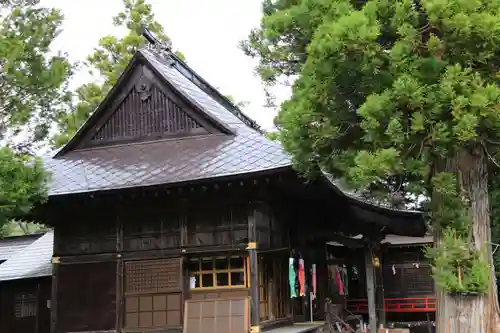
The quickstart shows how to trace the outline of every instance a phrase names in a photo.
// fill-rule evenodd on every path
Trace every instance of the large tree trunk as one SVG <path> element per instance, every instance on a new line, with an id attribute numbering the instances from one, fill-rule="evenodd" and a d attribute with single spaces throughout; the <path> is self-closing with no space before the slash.
<path id="1" fill-rule="evenodd" d="M 476 249 L 480 250 L 484 259 L 491 265 L 491 280 L 487 295 L 481 296 L 454 296 L 448 295 L 438 287 L 437 292 L 437 312 L 436 317 L 437 333 L 500 333 L 500 321 L 497 297 L 497 288 L 492 258 L 489 207 L 487 161 L 484 151 L 480 145 L 470 150 L 463 150 L 455 157 L 436 163 L 436 172 L 447 171 L 455 174 L 463 190 L 470 200 L 471 205 L 472 229 L 472 242 Z M 436 229 L 436 245 L 441 242 L 442 230 Z M 439 196 L 433 194 L 433 207 L 439 207 Z"/>

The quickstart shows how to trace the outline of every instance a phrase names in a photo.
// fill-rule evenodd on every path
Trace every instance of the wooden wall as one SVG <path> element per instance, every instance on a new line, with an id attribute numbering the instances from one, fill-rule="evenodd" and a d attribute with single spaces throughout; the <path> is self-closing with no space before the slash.
<path id="1" fill-rule="evenodd" d="M 432 273 L 429 261 L 425 256 L 423 252 L 423 247 L 419 246 L 411 247 L 392 247 L 387 249 L 383 261 L 384 291 L 387 298 L 402 298 L 400 297 L 414 298 L 432 296 L 435 294 L 434 281 L 432 277 Z"/>
<path id="2" fill-rule="evenodd" d="M 57 333 L 115 329 L 116 325 L 134 326 L 138 322 L 170 326 L 182 325 L 183 305 L 185 299 L 209 299 L 215 297 L 249 295 L 248 289 L 188 291 L 189 279 L 184 275 L 182 265 L 177 268 L 179 279 L 176 288 L 160 291 L 157 286 L 134 293 L 129 287 L 130 268 L 134 262 L 141 263 L 168 258 L 181 262 L 191 255 L 226 254 L 230 251 L 246 254 L 245 248 L 248 241 L 248 216 L 258 210 L 260 217 L 256 226 L 259 248 L 266 249 L 287 247 L 289 243 L 288 222 L 278 213 L 283 210 L 277 201 L 262 201 L 258 190 L 250 191 L 240 188 L 224 196 L 210 194 L 167 197 L 161 194 L 96 198 L 85 203 L 79 202 L 60 204 L 61 216 L 71 216 L 71 220 L 61 220 L 55 226 L 54 256 L 61 257 L 57 277 Z M 122 310 L 117 319 L 117 308 Z"/>
<path id="3" fill-rule="evenodd" d="M 7 281 L 0 283 L 0 332 L 17 333 L 50 333 L 50 309 L 48 308 L 51 296 L 51 280 L 48 276 L 47 278 L 42 278 Z"/>
<path id="4" fill-rule="evenodd" d="M 114 208 L 110 203 L 98 202 L 71 218 L 71 222 L 58 224 L 55 228 L 55 255 L 63 257 L 96 254 L 117 253 L 117 238 L 121 238 L 121 252 L 129 252 L 214 246 L 230 246 L 246 244 L 248 236 L 248 213 L 253 204 L 242 202 L 211 201 L 186 204 L 186 202 L 178 201 L 173 204 L 165 203 L 158 199 L 135 198 L 114 203 Z M 257 227 L 260 248 L 268 248 L 286 246 L 288 234 L 279 220 L 273 216 L 270 208 L 264 210 L 267 215 Z"/>
<path id="5" fill-rule="evenodd" d="M 381 267 L 383 276 L 384 292 L 386 298 L 414 298 L 434 296 L 434 281 L 432 277 L 430 265 L 423 253 L 423 247 L 419 246 L 412 246 L 410 247 L 389 247 L 385 249 L 382 255 L 382 263 Z M 363 254 L 362 250 L 349 250 L 344 247 L 336 247 L 337 258 L 341 258 L 339 262 L 345 262 L 348 269 L 349 279 L 349 299 L 366 298 L 365 275 Z"/>
<path id="6" fill-rule="evenodd" d="M 60 266 L 58 272 L 57 309 L 57 328 L 58 332 L 71 332 L 115 329 L 116 289 L 116 263 L 108 262 L 102 262 L 100 263 L 74 264 Z"/>

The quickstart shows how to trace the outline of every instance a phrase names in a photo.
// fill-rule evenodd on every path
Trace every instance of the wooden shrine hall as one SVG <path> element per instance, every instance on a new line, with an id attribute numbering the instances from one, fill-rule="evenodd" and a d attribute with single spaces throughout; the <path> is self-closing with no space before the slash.
<path id="1" fill-rule="evenodd" d="M 292 168 L 291 160 L 279 143 L 267 139 L 258 125 L 167 49 L 155 47 L 137 51 L 115 86 L 87 121 L 64 147 L 44 159 L 44 165 L 52 174 L 48 201 L 33 212 L 34 218 L 54 228 L 54 243 L 51 304 L 51 333 L 88 332 L 146 332 L 239 333 L 258 332 L 296 323 L 323 319 L 322 310 L 327 291 L 325 243 L 336 240 L 346 245 L 354 243 L 347 235 L 363 234 L 362 245 L 369 249 L 387 234 L 423 236 L 426 230 L 420 214 L 379 207 L 345 194 L 325 176 L 305 184 Z M 291 258 L 305 264 L 297 269 L 299 282 L 314 291 L 314 302 L 299 294 L 292 300 L 289 264 Z M 310 270 L 315 265 L 317 280 L 311 281 Z"/>

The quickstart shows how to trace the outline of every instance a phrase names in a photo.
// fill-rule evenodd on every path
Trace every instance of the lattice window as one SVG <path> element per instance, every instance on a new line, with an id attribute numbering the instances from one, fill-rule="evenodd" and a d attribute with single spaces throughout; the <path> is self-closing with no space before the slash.
<path id="1" fill-rule="evenodd" d="M 432 274 L 430 266 L 426 265 L 422 265 L 418 267 L 406 268 L 403 270 L 404 274 L 405 286 L 409 295 L 421 295 L 423 294 L 430 295 L 434 294 L 434 281 L 432 278 Z"/>
<path id="2" fill-rule="evenodd" d="M 35 317 L 37 310 L 37 299 L 35 295 L 31 294 L 16 294 L 14 300 L 14 308 L 15 318 L 20 318 Z"/>
<path id="3" fill-rule="evenodd" d="M 125 263 L 125 290 L 127 294 L 137 294 L 152 293 L 177 291 L 181 290 L 180 271 L 180 265 L 181 263 L 179 258 L 170 258 L 168 259 L 151 260 L 141 261 L 133 261 Z"/>
<path id="4" fill-rule="evenodd" d="M 190 278 L 190 288 L 193 289 L 220 288 L 239 288 L 247 286 L 247 278 L 246 261 L 244 257 L 240 256 L 221 256 L 219 257 L 214 257 L 192 258 L 188 259 L 188 266 Z"/>
<path id="5" fill-rule="evenodd" d="M 125 263 L 125 326 L 128 328 L 154 328 L 179 327 L 182 325 L 181 321 L 182 303 L 181 262 L 181 258 L 168 258 L 164 259 L 137 261 L 130 261 Z"/>

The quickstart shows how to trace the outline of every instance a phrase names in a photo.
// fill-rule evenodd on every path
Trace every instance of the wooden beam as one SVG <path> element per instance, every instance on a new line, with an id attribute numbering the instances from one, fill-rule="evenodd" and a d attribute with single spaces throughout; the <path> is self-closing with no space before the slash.
<path id="1" fill-rule="evenodd" d="M 58 257 L 58 261 L 62 264 L 66 265 L 69 264 L 83 264 L 94 263 L 114 261 L 116 260 L 116 253 L 104 253 L 100 254 L 90 254 L 82 255 L 66 256 Z"/>
<path id="2" fill-rule="evenodd" d="M 123 224 L 121 220 L 117 218 L 116 227 L 116 300 L 115 319 L 116 317 L 115 328 L 117 333 L 121 333 L 123 325 L 124 299 L 124 290 L 123 286 L 124 282 L 124 265 L 122 256 L 123 244 Z"/>
<path id="3" fill-rule="evenodd" d="M 373 255 L 372 248 L 369 244 L 365 248 L 365 259 L 366 281 L 367 294 L 368 302 L 369 324 L 369 328 L 370 332 L 377 332 L 377 317 L 376 312 L 375 289 L 375 280 L 374 267 L 372 261 Z"/>
<path id="4" fill-rule="evenodd" d="M 260 333 L 261 330 L 260 325 L 260 302 L 259 283 L 258 276 L 259 278 L 257 248 L 257 226 L 259 223 L 259 219 L 263 218 L 263 215 L 257 207 L 251 207 L 248 216 L 248 238 L 249 240 L 247 248 L 249 256 L 250 272 L 250 282 L 251 300 L 250 315 L 251 333 Z"/>
<path id="5" fill-rule="evenodd" d="M 40 331 L 40 313 L 42 308 L 41 303 L 41 289 L 40 280 L 38 280 L 36 284 L 36 293 L 35 322 L 35 332 L 33 333 L 39 333 Z"/>
<path id="6" fill-rule="evenodd" d="M 378 327 L 386 327 L 385 299 L 384 294 L 385 294 L 384 289 L 384 281 L 382 265 L 382 252 L 380 249 L 380 243 L 376 250 L 376 255 L 379 259 L 379 263 L 378 267 L 375 267 L 375 273 L 376 293 L 375 291 L 376 297 L 376 301 L 377 315 L 378 321 L 377 323 Z"/>
<path id="7" fill-rule="evenodd" d="M 5 283 L 0 283 L 0 331 L 4 332 L 7 331 L 6 304 L 5 304 L 8 298 L 6 294 L 6 288 Z"/>
<path id="8" fill-rule="evenodd" d="M 57 324 L 58 302 L 57 304 L 58 296 L 58 286 L 60 261 L 58 257 L 52 257 L 52 285 L 50 305 L 51 320 L 50 333 L 57 333 Z"/>

